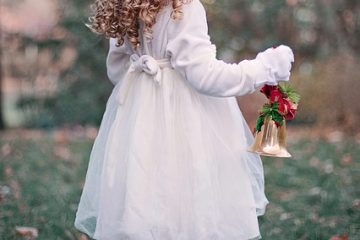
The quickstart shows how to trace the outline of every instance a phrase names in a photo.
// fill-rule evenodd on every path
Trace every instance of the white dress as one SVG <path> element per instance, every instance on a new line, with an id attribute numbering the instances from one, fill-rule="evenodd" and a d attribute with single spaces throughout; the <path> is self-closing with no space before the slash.
<path id="1" fill-rule="evenodd" d="M 91 152 L 85 183 L 76 215 L 75 227 L 95 239 L 108 240 L 244 240 L 261 238 L 257 217 L 264 214 L 268 200 L 264 193 L 264 179 L 263 168 L 260 156 L 246 150 L 253 140 L 253 136 L 237 104 L 235 97 L 251 93 L 264 83 L 274 81 L 270 71 L 256 60 L 244 60 L 235 65 L 216 59 L 216 47 L 210 42 L 205 10 L 200 0 L 194 0 L 183 6 L 184 17 L 181 21 L 170 19 L 171 5 L 162 9 L 153 28 L 153 39 L 148 41 L 141 33 L 144 48 L 135 52 L 128 42 L 119 47 L 115 47 L 115 39 L 110 39 L 110 47 L 107 62 L 108 76 L 114 87 L 108 100 L 101 124 Z"/>

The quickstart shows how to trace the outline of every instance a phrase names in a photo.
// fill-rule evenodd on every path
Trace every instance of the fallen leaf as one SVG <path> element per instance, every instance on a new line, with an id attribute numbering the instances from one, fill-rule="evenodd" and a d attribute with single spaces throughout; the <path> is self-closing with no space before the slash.
<path id="1" fill-rule="evenodd" d="M 53 138 L 55 142 L 56 143 L 65 144 L 69 142 L 68 135 L 67 137 L 67 132 L 65 130 L 61 129 L 57 129 L 55 130 L 54 130 L 53 134 Z"/>
<path id="2" fill-rule="evenodd" d="M 336 130 L 334 131 L 333 131 L 328 134 L 327 133 L 327 138 L 328 142 L 333 143 L 341 142 L 342 141 L 344 137 L 344 133 L 342 131 Z"/>
<path id="3" fill-rule="evenodd" d="M 347 165 L 353 162 L 351 161 L 353 160 L 351 154 L 346 154 L 342 156 L 340 160 L 340 163 L 344 165 Z"/>
<path id="4" fill-rule="evenodd" d="M 9 183 L 9 185 L 11 189 L 11 191 L 13 195 L 16 200 L 20 199 L 20 188 L 19 184 L 16 180 L 12 179 L 11 179 Z"/>
<path id="5" fill-rule="evenodd" d="M 9 186 L 0 186 L 0 204 L 4 199 L 5 201 L 6 196 L 8 196 L 11 192 L 11 190 Z"/>
<path id="6" fill-rule="evenodd" d="M 322 171 L 328 174 L 332 173 L 334 171 L 334 167 L 332 163 L 330 161 L 326 161 L 326 162 L 322 167 Z"/>
<path id="7" fill-rule="evenodd" d="M 280 215 L 280 219 L 281 221 L 286 220 L 292 217 L 291 216 L 289 213 L 283 213 Z"/>
<path id="8" fill-rule="evenodd" d="M 7 177 L 11 177 L 13 172 L 12 168 L 10 166 L 6 166 L 4 171 L 6 176 Z"/>
<path id="9" fill-rule="evenodd" d="M 95 139 L 98 134 L 99 129 L 95 127 L 91 126 L 90 126 L 86 128 L 86 137 L 90 139 Z"/>
<path id="10" fill-rule="evenodd" d="M 4 144 L 1 148 L 1 153 L 3 157 L 5 157 L 9 155 L 11 153 L 12 149 L 10 144 L 8 143 Z"/>
<path id="11" fill-rule="evenodd" d="M 21 236 L 23 237 L 27 237 L 28 238 L 33 239 L 37 237 L 38 237 L 38 231 L 37 229 L 33 227 L 17 226 L 15 228 L 16 233 Z"/>
<path id="12" fill-rule="evenodd" d="M 309 192 L 310 195 L 319 195 L 321 192 L 321 188 L 319 187 L 314 187 L 310 189 Z"/>
<path id="13" fill-rule="evenodd" d="M 342 234 L 340 235 L 335 235 L 330 238 L 330 240 L 348 240 L 349 238 L 347 234 Z"/>
<path id="14" fill-rule="evenodd" d="M 80 236 L 78 240 L 88 240 L 87 236 L 83 234 L 81 235 Z"/>
<path id="15" fill-rule="evenodd" d="M 352 203 L 353 207 L 359 209 L 360 209 L 360 199 L 355 199 Z"/>
<path id="16" fill-rule="evenodd" d="M 56 145 L 54 148 L 54 155 L 62 159 L 66 160 L 70 160 L 72 158 L 72 154 L 70 150 L 67 146 L 60 145 Z"/>

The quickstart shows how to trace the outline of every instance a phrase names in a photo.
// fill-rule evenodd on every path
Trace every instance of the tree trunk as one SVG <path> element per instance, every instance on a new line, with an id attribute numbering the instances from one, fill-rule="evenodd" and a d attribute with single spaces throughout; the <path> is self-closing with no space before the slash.
<path id="1" fill-rule="evenodd" d="M 2 96 L 3 90 L 2 91 L 3 82 L 3 77 L 2 72 L 3 74 L 2 67 L 2 39 L 1 30 L 0 33 L 0 130 L 4 129 L 5 127 L 4 121 L 3 118 L 3 94 Z"/>

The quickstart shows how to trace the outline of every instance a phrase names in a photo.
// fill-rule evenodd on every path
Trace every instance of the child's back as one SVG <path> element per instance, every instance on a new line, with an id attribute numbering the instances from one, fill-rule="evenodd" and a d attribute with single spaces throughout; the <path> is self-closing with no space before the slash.
<path id="1" fill-rule="evenodd" d="M 216 58 L 216 46 L 211 44 L 208 32 L 205 9 L 199 0 L 193 0 L 183 6 L 183 20 L 170 19 L 171 5 L 164 7 L 157 16 L 153 31 L 153 39 L 146 44 L 145 35 L 140 31 L 141 47 L 135 50 L 127 38 L 121 47 L 116 47 L 116 38 L 111 38 L 107 63 L 109 79 L 115 86 L 109 98 L 100 128 L 91 153 L 86 179 L 75 221 L 75 226 L 95 239 L 108 240 L 208 240 L 212 239 L 223 240 L 261 239 L 257 217 L 264 214 L 268 201 L 264 193 L 264 178 L 261 160 L 259 155 L 245 151 L 254 138 L 238 107 L 235 97 L 251 93 L 264 83 L 276 84 L 278 80 L 289 80 L 292 54 L 290 49 L 283 46 L 260 53 L 255 60 L 245 60 L 237 64 L 228 64 Z"/>

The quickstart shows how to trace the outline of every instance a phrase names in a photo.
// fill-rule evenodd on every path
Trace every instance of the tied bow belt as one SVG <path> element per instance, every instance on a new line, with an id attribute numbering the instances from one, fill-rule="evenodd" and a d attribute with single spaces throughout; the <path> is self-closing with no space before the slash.
<path id="1" fill-rule="evenodd" d="M 155 59 L 151 56 L 146 54 L 140 56 L 135 53 L 130 56 L 131 65 L 127 73 L 136 72 L 144 72 L 150 76 L 159 86 L 161 82 L 161 69 L 166 67 L 173 68 L 168 58 L 159 59 Z M 124 103 L 129 90 L 130 84 L 130 76 L 125 76 L 123 84 L 122 83 L 118 95 L 118 100 L 121 105 Z"/>

